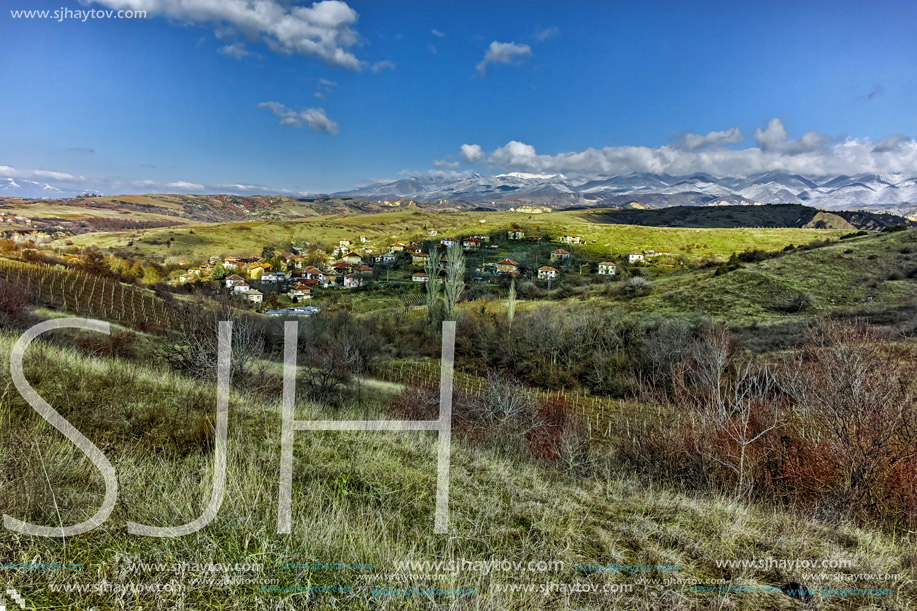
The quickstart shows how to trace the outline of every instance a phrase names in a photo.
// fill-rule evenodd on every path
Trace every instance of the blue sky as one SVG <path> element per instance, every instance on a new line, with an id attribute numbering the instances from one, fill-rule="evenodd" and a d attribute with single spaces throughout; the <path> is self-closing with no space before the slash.
<path id="1" fill-rule="evenodd" d="M 751 173 L 760 170 L 917 172 L 917 50 L 917 6 L 908 2 L 639 2 L 320 2 L 225 0 L 220 14 L 205 0 L 97 0 L 84 2 L 9 0 L 10 9 L 147 9 L 147 19 L 14 19 L 8 10 L 0 15 L 0 112 L 0 177 L 57 186 L 66 191 L 141 192 L 159 191 L 328 192 L 409 172 L 478 170 L 552 172 L 592 175 L 656 169 L 673 172 Z M 460 155 L 462 144 L 480 146 L 480 153 Z"/>

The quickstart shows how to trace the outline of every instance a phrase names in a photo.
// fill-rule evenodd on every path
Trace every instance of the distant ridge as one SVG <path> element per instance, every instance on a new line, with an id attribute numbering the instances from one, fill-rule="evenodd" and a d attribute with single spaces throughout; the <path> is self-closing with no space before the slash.
<path id="1" fill-rule="evenodd" d="M 378 200 L 409 198 L 422 202 L 449 200 L 484 205 L 505 209 L 519 203 L 546 205 L 555 209 L 573 207 L 623 207 L 635 202 L 644 208 L 657 208 L 677 205 L 700 206 L 731 204 L 803 204 L 828 210 L 853 209 L 885 211 L 908 215 L 917 212 L 917 176 L 900 174 L 863 174 L 852 176 L 809 176 L 780 172 L 769 172 L 746 177 L 715 177 L 701 173 L 684 176 L 642 173 L 592 178 L 572 178 L 559 174 L 536 174 L 514 173 L 491 175 L 474 172 L 455 172 L 412 176 L 374 184 L 334 194 L 338 197 Z"/>
<path id="2" fill-rule="evenodd" d="M 695 207 L 684 206 L 647 210 L 634 209 L 602 210 L 587 214 L 587 218 L 596 222 L 660 227 L 707 228 L 774 227 L 783 228 L 817 228 L 851 230 L 868 230 L 875 231 L 895 226 L 917 226 L 917 222 L 894 214 L 857 211 L 824 211 L 804 205 L 788 204 L 776 205 Z"/>

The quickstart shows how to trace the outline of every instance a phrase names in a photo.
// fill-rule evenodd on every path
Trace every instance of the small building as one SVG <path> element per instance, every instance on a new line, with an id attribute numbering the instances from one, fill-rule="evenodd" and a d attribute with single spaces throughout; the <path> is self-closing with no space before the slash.
<path id="1" fill-rule="evenodd" d="M 369 266 L 365 265 L 360 265 L 354 269 L 354 273 L 362 275 L 373 275 L 373 268 Z"/>
<path id="2" fill-rule="evenodd" d="M 350 253 L 343 256 L 342 260 L 352 265 L 359 265 L 363 264 L 363 259 L 359 254 L 355 253 Z"/>
<path id="3" fill-rule="evenodd" d="M 362 278 L 356 274 L 348 274 L 344 276 L 343 283 L 343 288 L 357 288 L 363 284 L 363 278 Z"/>
<path id="4" fill-rule="evenodd" d="M 235 281 L 230 287 L 233 294 L 237 294 L 242 293 L 251 289 L 250 285 L 243 281 Z"/>
<path id="5" fill-rule="evenodd" d="M 284 281 L 286 279 L 286 275 L 282 272 L 266 272 L 260 277 L 261 282 L 268 283 L 275 283 Z"/>
<path id="6" fill-rule="evenodd" d="M 422 252 L 417 252 L 412 255 L 412 264 L 417 265 L 424 265 L 429 258 L 429 254 Z"/>
<path id="7" fill-rule="evenodd" d="M 256 290 L 252 289 L 246 291 L 242 293 L 245 299 L 250 302 L 255 303 L 263 303 L 263 294 Z"/>
<path id="8" fill-rule="evenodd" d="M 476 237 L 469 237 L 462 240 L 462 248 L 466 251 L 476 251 L 480 249 L 482 244 L 481 240 Z"/>
<path id="9" fill-rule="evenodd" d="M 343 239 L 339 241 L 339 247 L 344 248 L 350 248 L 352 244 L 350 240 L 346 239 Z"/>
<path id="10" fill-rule="evenodd" d="M 538 278 L 544 280 L 555 279 L 559 275 L 559 271 L 555 268 L 548 266 L 543 266 L 538 269 Z"/>
<path id="11" fill-rule="evenodd" d="M 616 275 L 616 264 L 612 262 L 601 262 L 598 266 L 598 275 L 611 276 Z"/>
<path id="12" fill-rule="evenodd" d="M 426 283 L 429 279 L 426 273 L 413 273 L 412 276 L 412 282 Z"/>
<path id="13" fill-rule="evenodd" d="M 386 253 L 378 255 L 374 258 L 374 263 L 385 266 L 394 264 L 397 260 L 397 256 L 393 253 Z"/>
<path id="14" fill-rule="evenodd" d="M 561 242 L 565 244 L 582 244 L 582 238 L 577 235 L 565 235 L 561 238 Z"/>
<path id="15" fill-rule="evenodd" d="M 496 263 L 496 270 L 498 274 L 507 275 L 515 275 L 519 274 L 518 263 L 510 259 L 505 259 Z"/>
<path id="16" fill-rule="evenodd" d="M 512 240 L 522 240 L 525 238 L 525 234 L 523 230 L 519 229 L 512 229 L 507 231 L 507 239 Z"/>
<path id="17" fill-rule="evenodd" d="M 231 288 L 234 283 L 239 282 L 244 282 L 244 278 L 238 275 L 234 274 L 225 278 L 225 284 L 226 288 Z"/>
<path id="18" fill-rule="evenodd" d="M 302 272 L 302 276 L 307 279 L 312 280 L 318 281 L 319 283 L 323 283 L 325 279 L 325 274 L 321 270 L 314 266 L 307 266 Z"/>
<path id="19" fill-rule="evenodd" d="M 550 255 L 551 261 L 566 261 L 571 257 L 571 253 L 565 250 L 561 249 L 557 249 L 552 251 Z"/>
<path id="20" fill-rule="evenodd" d="M 366 236 L 360 236 L 360 242 L 361 244 L 365 244 L 370 242 L 370 238 L 369 238 Z"/>
<path id="21" fill-rule="evenodd" d="M 448 248 L 455 245 L 457 243 L 455 238 L 444 238 L 439 241 L 439 246 L 444 248 Z"/>
<path id="22" fill-rule="evenodd" d="M 287 293 L 291 300 L 298 301 L 304 299 L 311 299 L 311 290 L 309 286 L 302 284 L 297 284 L 292 286 Z"/>
<path id="23" fill-rule="evenodd" d="M 389 246 L 389 253 L 403 252 L 405 250 L 406 244 L 402 242 L 397 242 Z"/>
<path id="24" fill-rule="evenodd" d="M 640 253 L 632 253 L 627 255 L 627 262 L 630 264 L 645 263 L 645 258 L 644 254 Z"/>

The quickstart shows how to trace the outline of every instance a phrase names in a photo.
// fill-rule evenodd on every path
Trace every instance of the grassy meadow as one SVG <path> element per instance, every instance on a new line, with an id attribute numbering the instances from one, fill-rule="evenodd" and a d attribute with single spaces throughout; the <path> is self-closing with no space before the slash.
<path id="1" fill-rule="evenodd" d="M 533 214 L 510 212 L 437 212 L 415 209 L 388 213 L 318 216 L 294 221 L 228 223 L 113 233 L 89 233 L 57 242 L 58 247 L 69 241 L 78 246 L 97 246 L 102 249 L 119 250 L 139 256 L 160 259 L 171 257 L 200 260 L 213 256 L 258 255 L 266 245 L 287 246 L 295 242 L 335 244 L 342 239 L 358 240 L 361 235 L 369 237 L 375 247 L 398 241 L 431 239 L 427 231 L 436 230 L 440 236 L 488 233 L 519 225 L 530 231 L 557 238 L 567 234 L 580 235 L 586 243 L 579 247 L 585 255 L 616 257 L 644 250 L 654 250 L 697 259 L 711 256 L 722 259 L 733 253 L 751 249 L 778 250 L 790 244 L 797 245 L 841 235 L 841 230 L 788 228 L 780 229 L 745 228 L 729 229 L 681 229 L 606 224 L 593 221 L 591 214 L 576 211 Z"/>
<path id="2" fill-rule="evenodd" d="M 296 433 L 292 534 L 275 534 L 279 459 L 279 401 L 237 387 L 231 399 L 227 496 L 216 521 L 198 533 L 177 539 L 149 539 L 126 535 L 125 520 L 167 526 L 196 518 L 209 492 L 214 389 L 170 372 L 111 358 L 87 357 L 84 351 L 49 344 L 33 346 L 26 358 L 26 375 L 38 392 L 106 452 L 119 474 L 120 499 L 110 521 L 93 533 L 61 541 L 0 532 L 0 552 L 5 562 L 64 562 L 82 565 L 76 570 L 3 572 L 8 585 L 28 594 L 30 608 L 161 609 L 511 609 L 797 609 L 800 604 L 781 592 L 692 592 L 691 584 L 742 584 L 749 588 L 780 586 L 799 577 L 798 571 L 774 566 L 725 568 L 724 562 L 757 559 L 847 562 L 841 573 L 896 573 L 894 581 L 857 584 L 894 589 L 894 595 L 871 598 L 835 595 L 822 597 L 806 608 L 820 609 L 877 608 L 911 608 L 916 604 L 914 551 L 907 541 L 842 522 L 829 525 L 788 512 L 745 504 L 721 495 L 696 496 L 658 488 L 607 467 L 598 453 L 586 478 L 459 437 L 452 452 L 451 530 L 448 536 L 432 534 L 436 439 L 429 433 Z M 1 456 L 0 507 L 4 513 L 48 525 L 78 521 L 93 513 L 101 497 L 101 479 L 90 463 L 10 390 L 9 372 L 0 373 Z M 401 562 L 485 560 L 552 561 L 545 571 L 428 571 L 405 568 Z M 386 418 L 385 397 L 398 388 L 384 388 L 361 405 L 332 411 L 305 400 L 298 401 L 297 418 Z M 224 573 L 203 574 L 218 583 L 200 583 L 193 569 L 172 569 L 181 563 L 263 565 L 263 571 L 227 575 L 270 584 L 221 583 Z M 121 585 L 182 584 L 182 591 L 122 594 L 54 591 L 102 582 Z M 626 565 L 678 566 L 666 574 L 631 575 L 620 572 L 586 572 L 583 565 Z M 527 584 L 552 584 L 574 588 L 632 586 L 628 592 L 525 591 Z M 433 588 L 474 591 L 460 596 L 398 596 L 385 588 Z M 333 571 L 305 565 L 313 563 L 361 565 Z M 5 332 L 0 339 L 0 352 L 8 354 L 14 337 Z"/>

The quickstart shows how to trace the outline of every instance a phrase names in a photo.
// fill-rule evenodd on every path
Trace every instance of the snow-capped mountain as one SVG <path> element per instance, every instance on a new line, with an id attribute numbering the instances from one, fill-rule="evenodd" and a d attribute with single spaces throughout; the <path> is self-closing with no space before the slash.
<path id="1" fill-rule="evenodd" d="M 46 198 L 71 197 L 81 194 L 78 192 L 59 188 L 46 183 L 42 183 L 30 180 L 18 179 L 7 177 L 0 177 L 0 196 L 9 196 L 27 198 Z"/>
<path id="2" fill-rule="evenodd" d="M 917 177 L 902 175 L 808 176 L 778 172 L 772 172 L 746 177 L 716 177 L 705 174 L 678 176 L 645 173 L 589 178 L 572 178 L 559 174 L 532 174 L 517 172 L 495 175 L 472 172 L 455 172 L 413 176 L 393 181 L 377 183 L 340 193 L 334 196 L 381 200 L 407 198 L 419 201 L 452 200 L 474 204 L 507 207 L 520 202 L 551 206 L 557 208 L 576 206 L 616 206 L 634 202 L 647 207 L 662 207 L 674 205 L 696 205 L 774 203 L 801 203 L 825 209 L 869 209 L 898 211 L 917 208 Z"/>

